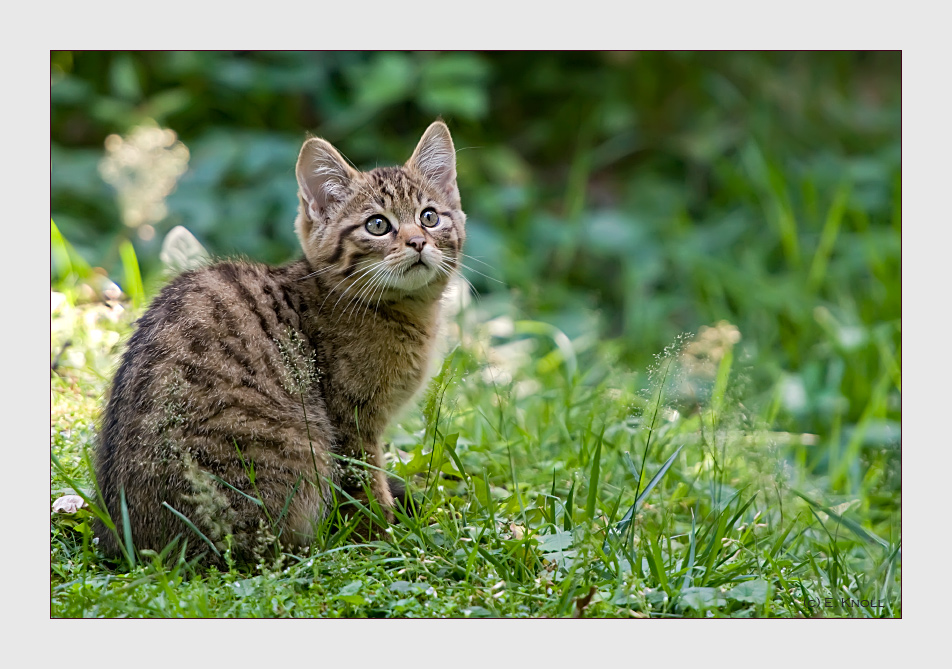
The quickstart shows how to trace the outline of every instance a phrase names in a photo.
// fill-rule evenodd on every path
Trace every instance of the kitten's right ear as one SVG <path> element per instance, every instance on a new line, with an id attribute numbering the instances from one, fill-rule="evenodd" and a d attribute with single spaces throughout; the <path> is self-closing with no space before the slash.
<path id="1" fill-rule="evenodd" d="M 457 174 L 456 169 L 456 154 L 449 130 L 441 120 L 437 120 L 427 128 L 407 164 L 421 172 L 425 178 L 447 194 L 458 205 L 459 199 L 459 192 L 456 183 Z"/>
<path id="2" fill-rule="evenodd" d="M 333 208 L 344 201 L 349 191 L 350 184 L 358 172 L 349 166 L 336 149 L 328 142 L 320 138 L 310 138 L 303 145 L 296 166 L 296 173 L 300 195 L 306 205 L 305 215 L 314 223 L 322 222 Z"/>

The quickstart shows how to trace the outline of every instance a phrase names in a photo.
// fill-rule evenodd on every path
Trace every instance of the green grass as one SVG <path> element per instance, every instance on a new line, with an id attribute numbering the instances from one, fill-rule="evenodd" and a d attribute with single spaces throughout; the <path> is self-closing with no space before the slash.
<path id="1" fill-rule="evenodd" d="M 91 539 L 91 510 L 51 517 L 51 595 L 53 616 L 84 616 L 559 617 L 581 615 L 588 617 L 891 617 L 901 615 L 898 500 L 889 478 L 875 461 L 863 474 L 861 486 L 845 495 L 830 492 L 842 468 L 820 475 L 796 464 L 811 459 L 818 444 L 814 436 L 772 432 L 764 414 L 748 407 L 742 380 L 747 374 L 729 348 L 715 361 L 684 337 L 670 346 L 644 376 L 622 369 L 606 346 L 574 347 L 540 325 L 523 324 L 504 337 L 506 316 L 490 321 L 491 305 L 469 309 L 459 319 L 463 336 L 418 404 L 390 432 L 392 469 L 419 493 L 421 508 L 386 531 L 389 540 L 359 543 L 346 527 L 323 527 L 308 556 L 285 555 L 252 568 L 206 569 L 185 563 L 178 545 L 162 554 L 143 551 L 118 564 L 105 561 Z M 127 333 L 132 311 L 120 311 L 115 323 L 101 304 L 71 304 L 68 298 L 53 318 L 53 357 L 66 338 L 72 341 L 53 376 L 51 499 L 74 486 L 92 491 L 88 462 L 97 411 L 119 344 L 108 332 Z"/>
<path id="2" fill-rule="evenodd" d="M 607 53 L 585 52 L 402 53 L 54 52 L 52 58 L 51 288 L 63 297 L 51 323 L 52 453 L 63 466 L 51 474 L 51 499 L 67 488 L 93 489 L 84 453 L 94 445 L 96 415 L 132 319 L 167 276 L 159 251 L 170 229 L 181 223 L 215 256 L 243 256 L 277 264 L 299 253 L 292 224 L 297 201 L 289 171 L 306 129 L 331 140 L 362 168 L 404 161 L 421 129 L 441 114 L 452 128 L 467 219 L 466 273 L 483 298 L 459 317 L 459 344 L 436 383 L 390 432 L 390 467 L 425 498 L 422 514 L 396 524 L 388 541 L 361 545 L 346 528 L 325 528 L 308 558 L 216 573 L 178 563 L 178 548 L 160 556 L 130 554 L 120 566 L 103 562 L 88 533 L 89 512 L 51 518 L 51 591 L 54 615 L 570 616 L 582 609 L 585 616 L 897 616 L 901 614 L 901 53 Z M 163 205 L 168 214 L 151 227 L 128 228 L 114 192 L 97 173 L 107 136 L 132 134 L 146 116 L 175 131 L 189 150 L 189 167 Z"/>

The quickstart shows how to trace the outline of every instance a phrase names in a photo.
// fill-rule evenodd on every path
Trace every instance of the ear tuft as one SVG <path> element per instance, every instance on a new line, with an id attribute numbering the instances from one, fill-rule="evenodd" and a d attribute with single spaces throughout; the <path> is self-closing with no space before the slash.
<path id="1" fill-rule="evenodd" d="M 456 161 L 455 150 L 448 127 L 441 121 L 435 121 L 426 130 L 406 166 L 415 168 L 429 181 L 452 198 L 458 201 L 459 196 L 456 184 Z"/>
<path id="2" fill-rule="evenodd" d="M 320 138 L 311 138 L 304 143 L 297 162 L 296 173 L 300 195 L 306 204 L 305 214 L 314 223 L 320 222 L 327 218 L 329 211 L 346 199 L 351 183 L 357 172 L 350 167 L 335 148 L 328 142 Z"/>

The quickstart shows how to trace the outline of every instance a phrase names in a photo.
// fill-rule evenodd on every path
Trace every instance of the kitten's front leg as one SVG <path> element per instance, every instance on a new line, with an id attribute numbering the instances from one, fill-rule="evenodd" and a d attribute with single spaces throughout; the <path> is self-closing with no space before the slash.
<path id="1" fill-rule="evenodd" d="M 370 487 L 371 492 L 383 511 L 388 522 L 394 522 L 393 508 L 394 502 L 385 468 L 382 445 L 376 442 L 372 447 L 364 449 L 365 461 L 369 464 L 368 471 L 372 475 Z"/>
<path id="2" fill-rule="evenodd" d="M 389 523 L 393 523 L 395 521 L 393 512 L 394 500 L 388 478 L 383 466 L 382 447 L 378 444 L 375 449 L 378 469 L 373 470 L 373 476 L 372 493 L 383 510 L 386 518 Z"/>

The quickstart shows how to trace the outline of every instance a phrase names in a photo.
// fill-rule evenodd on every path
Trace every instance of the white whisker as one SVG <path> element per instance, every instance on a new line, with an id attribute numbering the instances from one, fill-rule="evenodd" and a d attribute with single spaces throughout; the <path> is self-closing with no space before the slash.
<path id="1" fill-rule="evenodd" d="M 481 296 L 469 279 L 459 272 L 455 272 L 455 268 L 446 260 L 442 260 L 439 267 L 443 274 L 449 278 L 455 273 L 462 279 L 468 287 L 470 294 L 474 296 L 477 302 L 481 302 Z"/>
<path id="2" fill-rule="evenodd" d="M 337 306 L 346 294 L 365 276 L 383 261 L 374 262 L 372 259 L 369 264 L 359 269 L 356 275 L 352 275 L 343 279 L 334 286 L 328 293 L 321 305 L 319 309 L 323 309 L 324 305 L 329 297 L 335 292 L 340 285 L 349 279 L 353 282 L 343 290 L 337 301 L 331 309 L 331 314 L 335 311 Z"/>
<path id="3" fill-rule="evenodd" d="M 387 267 L 378 267 L 374 275 L 354 298 L 351 307 L 348 312 L 348 321 L 351 317 L 356 315 L 359 308 L 363 308 L 365 314 L 371 300 L 378 286 L 383 283 L 385 275 L 389 271 Z"/>
<path id="4" fill-rule="evenodd" d="M 463 253 L 460 254 L 460 255 L 480 263 L 491 269 L 496 270 L 497 268 L 482 260 L 480 258 Z"/>
<path id="5" fill-rule="evenodd" d="M 389 270 L 385 265 L 384 261 L 380 261 L 375 267 L 375 272 L 371 278 L 361 289 L 353 299 L 349 309 L 345 312 L 349 321 L 352 316 L 356 315 L 357 309 L 362 306 L 366 309 L 367 305 L 376 289 L 385 279 L 386 274 Z"/>
<path id="6" fill-rule="evenodd" d="M 344 307 L 338 319 L 338 323 L 345 315 L 349 321 L 361 303 L 361 296 L 373 286 L 381 272 L 380 267 L 382 263 L 378 263 L 373 267 L 372 272 L 364 276 L 370 277 L 362 284 L 357 292 Z"/>
<path id="7" fill-rule="evenodd" d="M 460 266 L 470 271 L 480 275 L 484 277 L 501 285 L 506 286 L 505 282 L 490 276 L 472 268 L 464 263 L 460 262 Z"/>
<path id="8" fill-rule="evenodd" d="M 396 272 L 396 268 L 391 267 L 387 269 L 380 283 L 380 293 L 375 303 L 374 310 L 374 318 L 377 314 L 380 300 L 383 296 L 386 290 L 389 281 L 392 275 Z M 369 304 L 367 304 L 365 314 L 361 317 L 360 325 L 362 326 L 364 318 L 369 310 Z M 370 295 L 368 302 L 373 301 L 373 295 L 376 291 Z"/>
<path id="9" fill-rule="evenodd" d="M 321 269 L 320 269 L 305 275 L 299 278 L 298 281 L 301 281 L 332 270 L 338 267 L 334 265 L 332 265 Z"/>
<path id="10" fill-rule="evenodd" d="M 376 316 L 379 303 L 388 288 L 390 284 L 390 280 L 397 271 L 397 267 L 388 267 L 382 274 L 379 281 L 374 289 L 369 295 L 365 304 L 365 312 L 360 321 L 362 326 L 364 318 L 370 310 L 370 303 L 374 301 L 374 297 L 379 287 L 379 295 L 375 303 L 374 314 Z"/>

